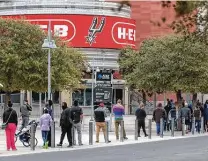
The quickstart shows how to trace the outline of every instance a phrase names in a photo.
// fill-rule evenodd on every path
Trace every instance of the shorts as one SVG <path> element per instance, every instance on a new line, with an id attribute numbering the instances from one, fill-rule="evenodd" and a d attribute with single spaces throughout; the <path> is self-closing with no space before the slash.
<path id="1" fill-rule="evenodd" d="M 185 120 L 185 125 L 190 125 L 190 120 Z"/>

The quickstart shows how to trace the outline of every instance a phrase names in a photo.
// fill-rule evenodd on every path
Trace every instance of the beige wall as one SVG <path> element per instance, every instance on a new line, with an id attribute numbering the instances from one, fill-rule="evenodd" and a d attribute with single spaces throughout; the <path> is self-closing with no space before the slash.
<path id="1" fill-rule="evenodd" d="M 61 92 L 61 102 L 66 102 L 68 106 L 71 106 L 72 104 L 72 97 L 71 99 L 72 95 L 70 91 L 68 91 L 65 90 Z"/>

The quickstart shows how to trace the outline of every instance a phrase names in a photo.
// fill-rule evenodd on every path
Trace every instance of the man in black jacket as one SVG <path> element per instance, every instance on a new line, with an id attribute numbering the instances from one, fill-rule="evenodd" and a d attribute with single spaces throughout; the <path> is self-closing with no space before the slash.
<path id="1" fill-rule="evenodd" d="M 142 127 L 145 137 L 147 137 L 148 136 L 146 132 L 145 125 L 145 120 L 146 116 L 147 116 L 145 111 L 144 108 L 144 104 L 140 104 L 140 107 L 137 109 L 135 114 L 138 121 L 138 137 L 142 137 L 140 135 L 140 131 L 141 127 Z"/>
<path id="2" fill-rule="evenodd" d="M 62 112 L 60 120 L 60 124 L 62 133 L 61 136 L 59 144 L 56 145 L 58 146 L 62 146 L 64 138 L 65 138 L 65 134 L 67 134 L 67 138 L 69 143 L 69 146 L 67 147 L 72 147 L 72 125 L 73 123 L 71 119 L 71 109 L 67 107 L 67 103 L 65 102 L 63 102 L 62 105 L 63 112 Z"/>
<path id="3" fill-rule="evenodd" d="M 96 143 L 99 143 L 99 137 L 100 129 L 102 129 L 104 136 L 105 140 L 107 139 L 106 134 L 106 130 L 105 117 L 107 117 L 104 107 L 104 104 L 102 103 L 100 103 L 99 107 L 97 109 L 96 108 L 94 112 L 96 125 Z M 108 143 L 112 142 L 108 140 L 107 140 Z"/>

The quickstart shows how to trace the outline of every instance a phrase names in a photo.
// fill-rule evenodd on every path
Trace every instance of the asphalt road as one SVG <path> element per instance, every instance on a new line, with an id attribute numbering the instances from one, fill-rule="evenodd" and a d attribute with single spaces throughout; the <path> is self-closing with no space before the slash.
<path id="1" fill-rule="evenodd" d="M 182 139 L 175 140 L 156 142 L 139 144 L 110 147 L 100 148 L 81 150 L 70 151 L 60 152 L 47 153 L 27 155 L 11 157 L 0 158 L 0 161 L 59 161 L 197 161 L 207 161 L 208 155 L 208 137 L 200 137 L 196 138 Z"/>

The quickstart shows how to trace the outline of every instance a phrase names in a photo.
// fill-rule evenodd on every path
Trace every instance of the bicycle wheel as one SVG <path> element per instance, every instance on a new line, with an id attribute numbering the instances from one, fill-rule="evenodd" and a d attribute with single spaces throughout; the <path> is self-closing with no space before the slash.
<path id="1" fill-rule="evenodd" d="M 30 139 L 28 139 L 28 142 L 22 142 L 25 147 L 29 147 L 30 145 Z"/>
<path id="2" fill-rule="evenodd" d="M 29 147 L 31 144 L 30 143 L 30 139 L 28 139 L 28 142 L 23 142 L 23 144 L 25 147 Z M 37 146 L 38 142 L 37 138 L 35 138 L 35 148 Z"/>
<path id="3" fill-rule="evenodd" d="M 37 138 L 35 138 L 35 148 L 37 146 L 38 142 Z"/>

